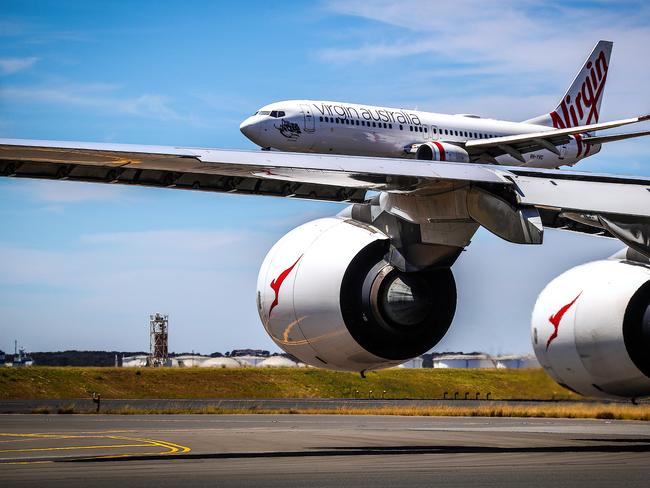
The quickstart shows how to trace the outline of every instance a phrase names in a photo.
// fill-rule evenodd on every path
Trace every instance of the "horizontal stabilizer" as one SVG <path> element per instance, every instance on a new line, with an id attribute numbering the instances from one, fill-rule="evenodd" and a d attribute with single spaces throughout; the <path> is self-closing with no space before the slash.
<path id="1" fill-rule="evenodd" d="M 583 142 L 594 144 L 599 144 L 634 138 L 646 136 L 650 135 L 650 131 L 642 131 L 638 132 L 600 136 L 585 137 Z"/>

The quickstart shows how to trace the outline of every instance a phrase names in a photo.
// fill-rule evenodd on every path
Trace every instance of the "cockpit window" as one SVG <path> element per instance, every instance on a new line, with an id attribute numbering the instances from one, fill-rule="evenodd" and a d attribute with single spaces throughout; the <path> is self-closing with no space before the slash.
<path id="1" fill-rule="evenodd" d="M 258 115 L 268 115 L 272 112 L 268 111 L 260 111 L 259 110 Z"/>
<path id="2" fill-rule="evenodd" d="M 272 117 L 277 118 L 286 116 L 284 111 L 274 110 L 272 111 L 271 111 L 269 115 Z"/>

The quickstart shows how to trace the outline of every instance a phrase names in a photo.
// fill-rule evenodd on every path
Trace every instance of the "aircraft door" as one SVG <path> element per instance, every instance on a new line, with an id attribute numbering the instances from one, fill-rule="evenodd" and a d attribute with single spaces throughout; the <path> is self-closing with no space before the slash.
<path id="1" fill-rule="evenodd" d="M 432 125 L 429 129 L 430 133 L 429 134 L 429 138 L 432 140 L 438 140 L 439 138 L 439 131 L 437 127 Z"/>
<path id="2" fill-rule="evenodd" d="M 306 104 L 301 104 L 300 106 L 303 113 L 304 119 L 304 128 L 305 132 L 315 132 L 315 121 L 310 107 Z"/>

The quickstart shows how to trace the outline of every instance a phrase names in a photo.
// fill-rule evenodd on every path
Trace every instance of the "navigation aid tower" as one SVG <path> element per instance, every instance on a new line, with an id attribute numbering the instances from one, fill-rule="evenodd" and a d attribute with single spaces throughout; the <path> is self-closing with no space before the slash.
<path id="1" fill-rule="evenodd" d="M 150 316 L 150 348 L 149 365 L 155 367 L 170 365 L 168 354 L 168 315 L 164 315 L 157 313 Z"/>

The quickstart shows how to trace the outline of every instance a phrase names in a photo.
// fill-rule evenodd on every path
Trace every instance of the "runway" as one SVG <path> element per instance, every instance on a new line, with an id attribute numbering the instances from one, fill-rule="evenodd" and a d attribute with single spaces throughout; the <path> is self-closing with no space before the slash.
<path id="1" fill-rule="evenodd" d="M 3 486 L 142 486 L 299 487 L 456 486 L 623 486 L 647 486 L 650 475 L 650 424 L 643 422 L 592 420 L 315 415 L 0 415 L 0 479 Z"/>

